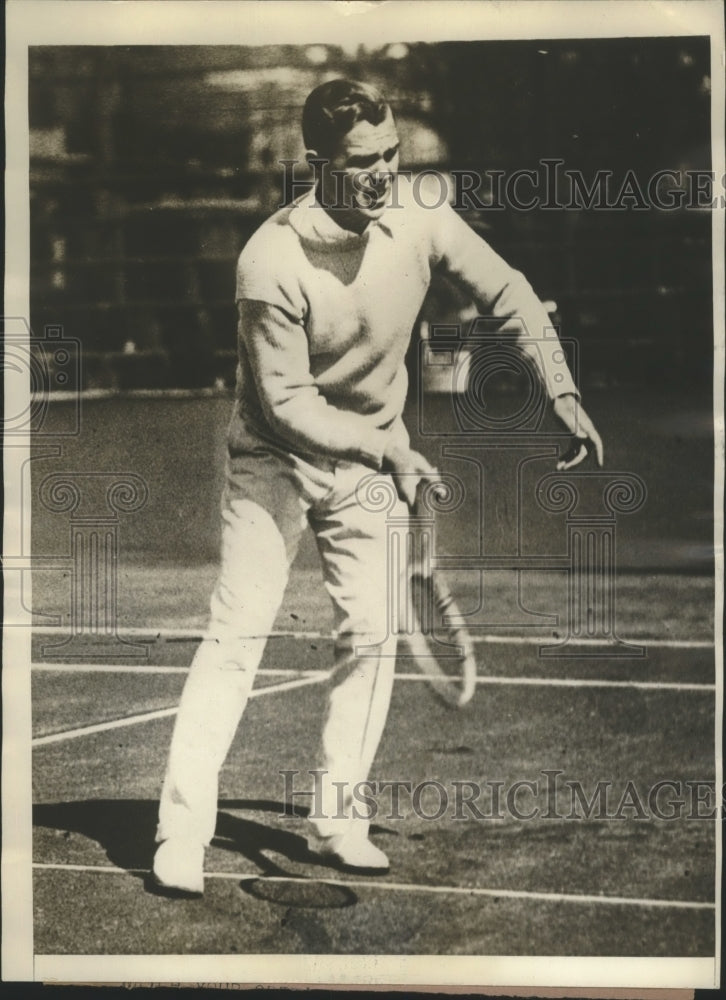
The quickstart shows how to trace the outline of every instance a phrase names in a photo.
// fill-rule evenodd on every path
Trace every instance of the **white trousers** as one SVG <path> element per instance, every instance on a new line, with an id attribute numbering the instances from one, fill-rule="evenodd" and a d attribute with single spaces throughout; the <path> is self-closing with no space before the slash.
<path id="1" fill-rule="evenodd" d="M 215 832 L 219 774 L 244 711 L 263 652 L 279 608 L 302 533 L 309 523 L 315 533 L 326 587 L 334 606 L 336 634 L 335 663 L 329 686 L 319 759 L 306 769 L 323 771 L 313 826 L 321 837 L 343 832 L 354 822 L 356 832 L 367 832 L 367 820 L 356 813 L 351 796 L 353 786 L 367 778 L 383 731 L 393 683 L 397 637 L 388 630 L 390 575 L 387 554 L 387 517 L 406 518 L 405 506 L 396 499 L 388 510 L 373 510 L 361 503 L 355 489 L 372 470 L 353 463 L 329 463 L 325 471 L 251 437 L 250 453 L 231 461 L 222 503 L 221 570 L 212 596 L 210 625 L 196 653 L 185 685 L 174 729 L 161 796 L 157 841 L 183 835 L 208 845 Z M 295 709 L 288 700 L 283 711 Z"/>

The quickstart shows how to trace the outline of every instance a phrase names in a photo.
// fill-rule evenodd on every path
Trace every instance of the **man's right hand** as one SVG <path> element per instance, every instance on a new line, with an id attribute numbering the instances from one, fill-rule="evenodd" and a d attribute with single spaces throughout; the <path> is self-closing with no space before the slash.
<path id="1" fill-rule="evenodd" d="M 384 452 L 382 466 L 382 471 L 391 475 L 398 494 L 402 501 L 412 508 L 416 499 L 417 488 L 422 478 L 438 478 L 438 472 L 423 455 L 395 441 L 391 441 Z"/>
<path id="2" fill-rule="evenodd" d="M 589 417 L 574 394 L 567 393 L 555 398 L 553 405 L 555 414 L 573 435 L 570 448 L 559 460 L 556 467 L 559 471 L 574 467 L 584 460 L 592 449 L 595 453 L 598 467 L 602 467 L 604 462 L 603 442 Z"/>

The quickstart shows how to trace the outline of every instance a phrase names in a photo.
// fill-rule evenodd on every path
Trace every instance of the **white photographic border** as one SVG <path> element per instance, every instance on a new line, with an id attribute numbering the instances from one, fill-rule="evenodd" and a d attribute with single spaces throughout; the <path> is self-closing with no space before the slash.
<path id="1" fill-rule="evenodd" d="M 724 176 L 724 10 L 719 0 L 679 0 L 661 3 L 609 0 L 515 0 L 493 3 L 435 0 L 381 4 L 364 2 L 255 2 L 244 0 L 9 0 L 7 7 L 6 131 L 7 139 L 5 316 L 29 317 L 28 88 L 28 47 L 32 45 L 231 45 L 415 41 L 631 37 L 710 35 L 713 72 L 712 149 L 715 178 Z M 33 950 L 31 870 L 30 628 L 4 630 L 3 715 L 3 979 L 21 981 L 172 983 L 176 982 L 341 985 L 461 986 L 472 992 L 483 986 L 631 987 L 712 988 L 719 985 L 719 957 L 691 959 L 298 955 L 35 956 Z M 716 615 L 717 682 L 716 787 L 721 788 L 723 555 L 724 335 L 724 207 L 722 198 L 713 212 L 715 368 L 714 374 Z M 29 522 L 19 516 L 28 499 L 9 490 L 5 514 L 6 539 L 20 530 L 29 535 Z M 18 470 L 29 454 L 28 441 L 18 440 L 5 453 L 5 486 L 19 483 Z M 6 578 L 5 620 L 15 625 L 28 621 L 11 575 Z M 721 841 L 717 846 L 717 948 L 720 934 Z"/>

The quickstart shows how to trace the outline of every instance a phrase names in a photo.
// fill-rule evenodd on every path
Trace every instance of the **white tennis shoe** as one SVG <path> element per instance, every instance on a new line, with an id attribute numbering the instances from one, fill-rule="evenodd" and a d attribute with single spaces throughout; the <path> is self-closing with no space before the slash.
<path id="1" fill-rule="evenodd" d="M 162 842 L 156 852 L 153 864 L 153 874 L 156 884 L 162 888 L 177 893 L 196 896 L 203 894 L 204 884 L 204 846 L 197 841 L 188 838 L 174 837 Z"/>
<path id="2" fill-rule="evenodd" d="M 308 835 L 308 847 L 311 852 L 322 859 L 333 863 L 338 867 L 354 873 L 373 874 L 385 874 L 390 868 L 389 860 L 385 853 L 373 844 L 366 835 L 352 828 L 344 833 L 324 837 L 314 834 Z"/>

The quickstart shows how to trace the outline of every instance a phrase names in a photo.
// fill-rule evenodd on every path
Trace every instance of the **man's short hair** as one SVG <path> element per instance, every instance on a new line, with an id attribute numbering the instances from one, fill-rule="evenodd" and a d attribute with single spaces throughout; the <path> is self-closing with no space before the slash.
<path id="1" fill-rule="evenodd" d="M 333 155 L 341 138 L 351 131 L 361 119 L 377 126 L 385 119 L 389 109 L 388 104 L 373 86 L 344 79 L 334 79 L 321 84 L 310 93 L 305 103 L 302 116 L 302 131 L 306 148 L 315 151 L 322 156 Z"/>

